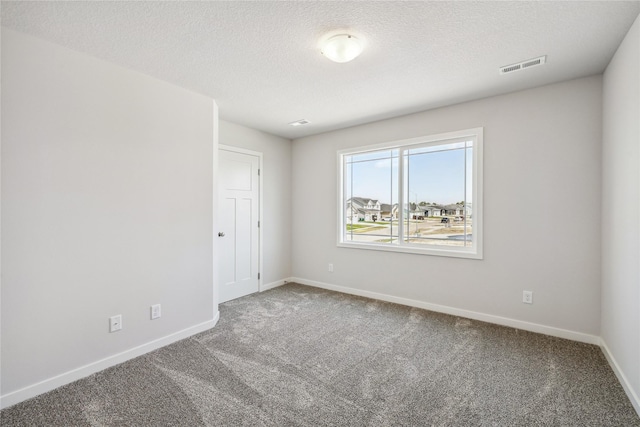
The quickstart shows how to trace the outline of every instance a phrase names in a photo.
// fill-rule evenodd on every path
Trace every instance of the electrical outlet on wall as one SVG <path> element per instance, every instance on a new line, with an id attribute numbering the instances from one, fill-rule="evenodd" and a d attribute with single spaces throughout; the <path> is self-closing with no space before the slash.
<path id="1" fill-rule="evenodd" d="M 151 306 L 151 320 L 153 320 L 161 317 L 161 306 L 160 304 L 156 304 Z"/>
<path id="2" fill-rule="evenodd" d="M 523 291 L 523 297 L 522 302 L 528 304 L 532 304 L 533 302 L 533 292 L 531 291 Z"/>
<path id="3" fill-rule="evenodd" d="M 110 316 L 109 323 L 110 326 L 109 331 L 110 333 L 118 331 L 122 329 L 122 315 L 116 315 L 111 317 Z"/>
<path id="4" fill-rule="evenodd" d="M 332 273 L 334 272 L 334 267 L 332 263 L 329 263 L 328 266 L 328 271 Z"/>

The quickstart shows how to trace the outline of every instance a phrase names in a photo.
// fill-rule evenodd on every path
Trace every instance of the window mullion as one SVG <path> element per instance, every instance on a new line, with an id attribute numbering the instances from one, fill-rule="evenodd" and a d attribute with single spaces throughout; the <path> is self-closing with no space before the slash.
<path id="1" fill-rule="evenodd" d="M 404 243 L 404 178 L 404 157 L 406 149 L 399 149 L 398 166 L 398 213 L 399 211 L 398 220 L 398 244 L 403 247 Z"/>
<path id="2" fill-rule="evenodd" d="M 468 234 L 466 208 L 467 206 L 467 154 L 468 142 L 465 142 L 464 150 L 463 165 L 463 173 L 464 185 L 463 189 L 464 193 L 462 212 L 464 224 L 463 225 L 463 232 L 464 245 L 465 249 L 468 245 L 468 241 L 467 236 Z"/>
<path id="3" fill-rule="evenodd" d="M 353 163 L 351 163 L 350 174 L 351 172 L 350 183 L 350 189 L 351 207 L 350 205 L 351 213 L 351 226 L 350 233 L 351 241 L 353 241 L 354 228 L 353 227 L 354 222 L 353 217 L 353 200 L 354 196 L 353 191 L 353 181 L 354 183 L 353 172 L 354 167 Z"/>
<path id="4" fill-rule="evenodd" d="M 390 208 L 389 225 L 389 243 L 393 245 L 393 190 L 394 192 L 393 185 L 393 150 L 390 150 L 389 155 L 390 153 L 390 195 L 389 204 Z"/>

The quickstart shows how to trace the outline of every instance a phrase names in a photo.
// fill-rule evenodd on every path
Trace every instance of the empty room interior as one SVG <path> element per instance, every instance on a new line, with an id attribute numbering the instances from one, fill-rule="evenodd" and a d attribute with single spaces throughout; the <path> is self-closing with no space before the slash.
<path id="1" fill-rule="evenodd" d="M 1 1 L 1 142 L 0 425 L 262 425 L 640 426 L 640 1 L 383 1 L 41 2 Z"/>

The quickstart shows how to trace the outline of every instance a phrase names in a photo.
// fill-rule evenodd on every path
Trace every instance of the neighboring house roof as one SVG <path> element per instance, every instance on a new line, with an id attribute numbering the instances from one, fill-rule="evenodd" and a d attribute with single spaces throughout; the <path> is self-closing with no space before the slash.
<path id="1" fill-rule="evenodd" d="M 351 211 L 360 214 L 376 214 L 382 211 L 379 209 L 375 208 L 375 206 L 378 202 L 378 200 L 366 198 L 358 197 L 354 197 L 347 200 L 347 209 L 351 209 Z M 370 208 L 367 207 L 370 201 L 374 207 Z"/>
<path id="2" fill-rule="evenodd" d="M 426 208 L 427 210 L 427 206 L 414 203 L 410 203 L 410 210 L 413 211 L 419 211 L 423 212 Z"/>
<path id="3" fill-rule="evenodd" d="M 347 203 L 351 203 L 355 206 L 358 206 L 365 207 L 371 202 L 374 206 L 380 202 L 378 201 L 380 200 L 361 197 L 351 197 L 353 198 L 347 200 Z"/>
<path id="4" fill-rule="evenodd" d="M 443 208 L 449 211 L 460 210 L 464 210 L 466 205 L 462 204 L 449 204 L 451 205 L 447 205 Z M 470 206 L 467 206 L 466 208 L 470 208 Z"/>

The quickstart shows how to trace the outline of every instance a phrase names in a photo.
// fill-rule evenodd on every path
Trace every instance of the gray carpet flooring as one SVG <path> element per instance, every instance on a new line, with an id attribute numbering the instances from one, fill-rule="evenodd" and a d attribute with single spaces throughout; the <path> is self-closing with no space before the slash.
<path id="1" fill-rule="evenodd" d="M 220 305 L 221 319 L 215 328 L 1 411 L 0 423 L 3 427 L 14 426 L 640 426 L 640 421 L 598 347 L 461 318 L 294 284 L 287 285 Z"/>

